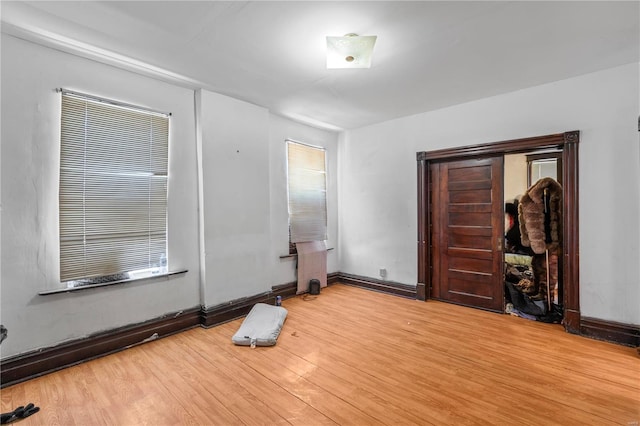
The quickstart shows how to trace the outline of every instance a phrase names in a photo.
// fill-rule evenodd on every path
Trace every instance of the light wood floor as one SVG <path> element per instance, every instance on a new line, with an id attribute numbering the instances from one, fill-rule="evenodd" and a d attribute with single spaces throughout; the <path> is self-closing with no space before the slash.
<path id="1" fill-rule="evenodd" d="M 2 413 L 31 401 L 42 408 L 40 412 L 18 423 L 22 426 L 41 424 L 58 425 L 292 424 L 303 425 L 344 424 L 365 425 L 390 424 L 609 425 L 637 425 L 640 418 L 640 360 L 636 350 L 568 334 L 560 327 L 433 301 L 425 303 L 336 284 L 326 289 L 315 299 L 291 298 L 282 303 L 290 311 L 276 346 L 268 348 L 235 347 L 230 340 L 241 319 L 210 329 L 197 328 L 1 390 Z"/>

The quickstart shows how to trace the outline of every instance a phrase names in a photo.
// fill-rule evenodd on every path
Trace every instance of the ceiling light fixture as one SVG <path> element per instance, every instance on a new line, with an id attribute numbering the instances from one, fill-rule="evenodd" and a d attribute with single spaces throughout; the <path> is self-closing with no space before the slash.
<path id="1" fill-rule="evenodd" d="M 373 49 L 378 36 L 359 36 L 356 34 L 351 33 L 341 37 L 327 36 L 327 69 L 346 68 L 370 68 Z"/>

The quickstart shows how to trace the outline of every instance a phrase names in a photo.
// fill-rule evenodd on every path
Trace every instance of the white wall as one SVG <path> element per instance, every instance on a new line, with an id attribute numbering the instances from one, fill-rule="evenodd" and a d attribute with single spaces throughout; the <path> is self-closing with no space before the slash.
<path id="1" fill-rule="evenodd" d="M 581 134 L 579 151 L 580 277 L 581 315 L 640 325 L 640 244 L 638 240 L 640 209 L 639 192 L 640 172 L 637 122 L 640 111 L 638 95 L 638 63 L 616 68 L 431 112 L 416 115 L 346 132 L 340 145 L 340 223 L 341 271 L 376 278 L 379 266 L 387 266 L 390 280 L 411 284 L 416 284 L 417 253 L 416 246 L 416 152 L 579 130 Z"/>
<path id="2" fill-rule="evenodd" d="M 201 106 L 203 193 L 205 268 L 206 272 L 204 305 L 209 306 L 268 290 L 270 225 L 269 197 L 269 175 L 268 110 L 229 97 L 202 90 L 200 94 Z"/>
<path id="3" fill-rule="evenodd" d="M 337 270 L 337 134 L 308 127 L 269 113 L 267 109 L 202 89 L 199 93 L 202 154 L 202 171 L 204 254 L 204 306 L 211 307 L 227 301 L 268 291 L 272 286 L 296 281 L 295 258 L 280 259 L 281 255 L 288 255 L 288 224 L 285 140 L 288 138 L 328 148 L 328 246 L 336 249 L 329 252 L 328 271 L 332 272 Z"/>
<path id="4" fill-rule="evenodd" d="M 30 43 L 2 34 L 1 173 L 2 237 L 0 321 L 8 328 L 9 337 L 1 346 L 2 358 L 101 331 L 140 322 L 168 313 L 199 306 L 198 279 L 197 200 L 195 188 L 197 183 L 193 92 L 111 67 Z M 170 124 L 169 205 L 169 267 L 187 268 L 190 272 L 168 279 L 155 279 L 123 285 L 39 297 L 38 292 L 59 286 L 58 211 L 58 192 L 60 97 L 54 90 L 60 86 L 173 113 Z"/>

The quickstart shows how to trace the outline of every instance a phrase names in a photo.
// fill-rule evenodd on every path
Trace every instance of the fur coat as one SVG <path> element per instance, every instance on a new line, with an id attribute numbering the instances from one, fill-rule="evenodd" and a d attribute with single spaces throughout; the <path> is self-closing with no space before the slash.
<path id="1" fill-rule="evenodd" d="M 520 201 L 518 208 L 522 245 L 530 247 L 537 254 L 545 253 L 546 250 L 554 250 L 561 245 L 562 229 L 562 187 L 554 179 L 546 177 L 539 180 L 529 188 Z"/>

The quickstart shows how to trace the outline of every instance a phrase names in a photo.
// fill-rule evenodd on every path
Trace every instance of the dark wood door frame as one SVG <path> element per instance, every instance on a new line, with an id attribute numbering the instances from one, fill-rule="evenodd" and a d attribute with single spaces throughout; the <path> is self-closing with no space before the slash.
<path id="1" fill-rule="evenodd" d="M 434 162 L 494 155 L 500 155 L 522 153 L 534 150 L 555 148 L 562 150 L 563 209 L 563 285 L 564 327 L 569 332 L 578 334 L 580 329 L 579 276 L 578 167 L 578 154 L 579 130 L 562 133 L 455 148 L 417 152 L 418 248 L 418 274 L 417 293 L 420 300 L 430 299 L 432 262 L 431 243 L 431 201 L 432 184 L 430 180 L 429 165 Z"/>

